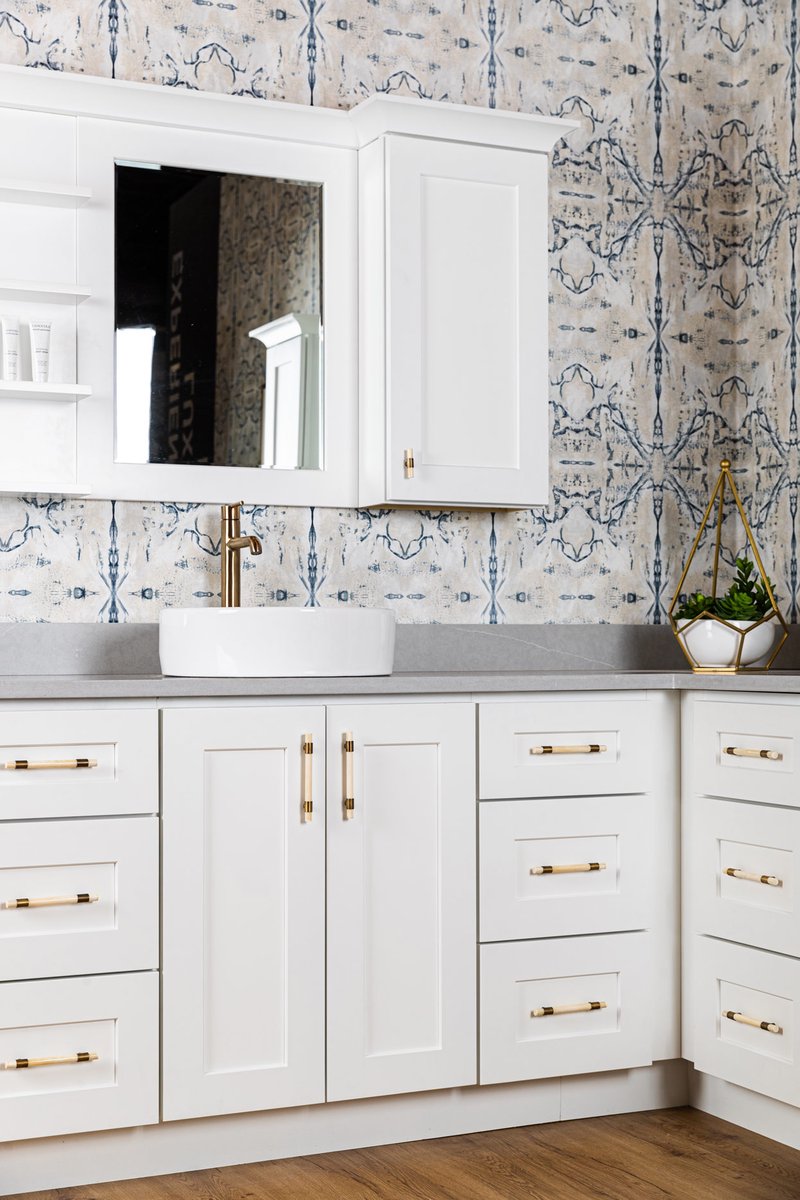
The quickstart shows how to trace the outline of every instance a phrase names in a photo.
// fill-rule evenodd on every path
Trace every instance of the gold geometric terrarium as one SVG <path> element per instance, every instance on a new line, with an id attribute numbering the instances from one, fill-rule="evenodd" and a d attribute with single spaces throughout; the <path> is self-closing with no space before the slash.
<path id="1" fill-rule="evenodd" d="M 685 656 L 694 672 L 704 674 L 728 674 L 769 669 L 788 636 L 788 626 L 777 605 L 771 582 L 765 570 L 730 469 L 730 460 L 721 461 L 721 471 L 668 611 L 671 626 Z M 743 526 L 753 561 L 746 558 L 737 559 L 738 578 L 722 597 L 717 593 L 726 487 L 730 492 Z M 710 520 L 717 504 L 711 595 L 705 596 L 699 592 L 680 605 L 684 583 Z M 757 569 L 759 583 L 753 573 L 753 562 Z"/>

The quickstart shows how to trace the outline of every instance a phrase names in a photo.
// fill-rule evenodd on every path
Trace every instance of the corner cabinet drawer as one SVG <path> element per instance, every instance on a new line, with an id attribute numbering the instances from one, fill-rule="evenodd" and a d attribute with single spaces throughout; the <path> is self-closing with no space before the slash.
<path id="1" fill-rule="evenodd" d="M 0 979 L 6 980 L 152 969 L 158 967 L 158 823 L 154 816 L 92 820 L 4 823 L 0 840 Z"/>
<path id="2" fill-rule="evenodd" d="M 800 807 L 800 787 L 798 783 L 798 755 L 800 735 L 800 707 L 795 703 L 766 703 L 711 700 L 693 698 L 687 707 L 688 725 L 686 743 L 693 746 L 693 790 L 713 796 Z"/>
<path id="3" fill-rule="evenodd" d="M 479 799 L 506 799 L 544 796 L 613 794 L 643 792 L 649 790 L 654 748 L 648 744 L 648 705 L 642 696 L 623 700 L 594 698 L 590 701 L 562 700 L 556 696 L 545 702 L 487 702 L 479 705 Z"/>
<path id="4" fill-rule="evenodd" d="M 692 799 L 687 803 L 688 845 L 687 879 L 691 881 L 690 918 L 694 931 L 800 957 L 800 917 L 797 894 L 800 853 L 800 815 L 799 811 L 701 797 Z"/>
<path id="5" fill-rule="evenodd" d="M 158 713 L 154 710 L 130 709 L 80 710 L 60 709 L 30 709 L 24 712 L 0 712 L 0 820 L 147 813 L 158 812 Z"/>
<path id="6" fill-rule="evenodd" d="M 488 945 L 481 948 L 481 1020 L 480 1083 L 487 1084 L 623 1069 L 652 1063 L 650 992 L 652 972 L 649 935 L 644 933 Z"/>
<path id="7" fill-rule="evenodd" d="M 0 992 L 0 1142 L 150 1124 L 158 1121 L 159 1091 L 158 974 L 148 973 L 2 984 Z"/>
<path id="8" fill-rule="evenodd" d="M 791 958 L 708 938 L 698 938 L 692 948 L 694 961 L 688 1011 L 684 1011 L 684 1024 L 691 1051 L 683 1051 L 689 1057 L 693 1056 L 696 1069 L 792 1105 L 800 1106 L 800 1066 L 798 1059 L 800 988 L 800 962 Z"/>
<path id="9" fill-rule="evenodd" d="M 651 922 L 652 866 L 652 797 L 640 795 L 567 799 L 495 802 L 480 805 L 480 940 L 486 942 L 648 928 Z"/>

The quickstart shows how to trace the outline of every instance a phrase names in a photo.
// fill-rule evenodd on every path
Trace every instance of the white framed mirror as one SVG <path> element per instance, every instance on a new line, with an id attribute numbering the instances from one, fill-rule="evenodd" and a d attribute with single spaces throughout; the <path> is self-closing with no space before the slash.
<path id="1" fill-rule="evenodd" d="M 175 96 L 176 125 L 113 119 L 78 119 L 78 179 L 92 194 L 92 203 L 78 214 L 78 272 L 92 294 L 78 315 L 79 374 L 92 380 L 94 394 L 82 404 L 79 420 L 79 469 L 95 497 L 220 502 L 234 498 L 253 503 L 350 506 L 357 500 L 357 243 L 356 152 L 350 148 L 186 127 L 190 97 Z M 161 98 L 165 116 L 172 105 L 168 96 Z M 281 336 L 295 324 L 295 339 Z"/>

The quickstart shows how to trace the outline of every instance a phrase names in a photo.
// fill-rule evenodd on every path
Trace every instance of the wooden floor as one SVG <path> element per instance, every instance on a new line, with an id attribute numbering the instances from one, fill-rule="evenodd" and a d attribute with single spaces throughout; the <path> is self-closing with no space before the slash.
<path id="1" fill-rule="evenodd" d="M 27 1195 L 26 1200 L 407 1200 L 638 1200 L 798 1200 L 800 1196 L 800 1153 L 691 1109 L 677 1109 L 546 1125 L 185 1174 Z"/>

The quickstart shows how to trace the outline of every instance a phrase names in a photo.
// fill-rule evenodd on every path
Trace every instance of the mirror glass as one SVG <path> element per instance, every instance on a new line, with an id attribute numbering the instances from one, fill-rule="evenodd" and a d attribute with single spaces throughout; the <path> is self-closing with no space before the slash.
<path id="1" fill-rule="evenodd" d="M 120 462 L 317 470 L 323 466 L 322 184 L 137 163 L 115 164 L 115 458 Z"/>

